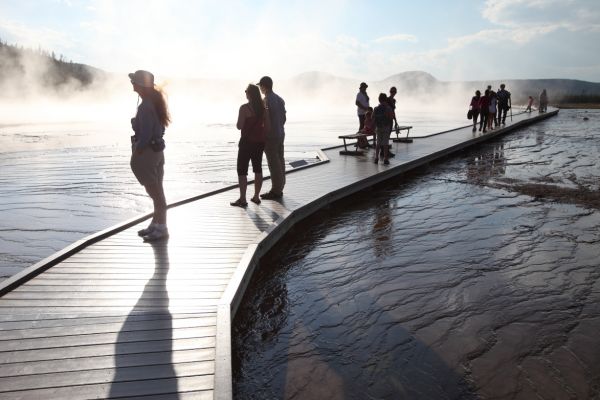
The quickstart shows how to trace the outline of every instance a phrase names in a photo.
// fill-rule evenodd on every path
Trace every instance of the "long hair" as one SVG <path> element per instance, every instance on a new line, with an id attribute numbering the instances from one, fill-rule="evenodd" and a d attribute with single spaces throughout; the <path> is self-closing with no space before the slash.
<path id="1" fill-rule="evenodd" d="M 259 119 L 262 118 L 265 110 L 264 108 L 264 104 L 262 100 L 259 87 L 257 85 L 249 84 L 246 90 L 248 94 L 249 99 L 249 103 L 256 115 Z"/>
<path id="2" fill-rule="evenodd" d="M 155 85 L 154 87 L 150 88 L 143 88 L 146 96 L 151 101 L 155 108 L 159 121 L 162 126 L 166 127 L 171 123 L 171 119 L 166 99 L 166 95 L 163 90 L 159 87 Z"/>

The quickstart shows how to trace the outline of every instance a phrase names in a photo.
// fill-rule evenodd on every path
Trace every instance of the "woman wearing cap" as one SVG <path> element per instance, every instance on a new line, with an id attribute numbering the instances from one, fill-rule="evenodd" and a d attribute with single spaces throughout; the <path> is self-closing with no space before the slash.
<path id="1" fill-rule="evenodd" d="M 166 127 L 171 123 L 166 100 L 162 92 L 155 87 L 153 74 L 147 71 L 139 70 L 134 73 L 129 74 L 133 89 L 141 97 L 142 101 L 138 108 L 136 116 L 130 120 L 135 134 L 132 138 L 132 153 L 130 165 L 133 172 L 139 182 L 143 186 L 153 202 L 154 211 L 152 221 L 148 227 L 139 231 L 138 235 L 143 237 L 144 241 L 154 241 L 167 238 L 169 234 L 166 223 L 166 216 L 167 206 L 163 187 L 164 165 L 164 152 L 165 144 L 163 137 Z"/>
<path id="2" fill-rule="evenodd" d="M 237 160 L 237 169 L 240 193 L 240 197 L 235 201 L 229 204 L 233 206 L 242 207 L 247 207 L 246 195 L 248 166 L 249 161 L 251 161 L 254 174 L 254 195 L 250 200 L 256 204 L 262 203 L 259 196 L 262 185 L 262 157 L 265 146 L 266 137 L 265 134 L 266 112 L 264 104 L 262 100 L 259 87 L 250 83 L 245 91 L 248 102 L 242 105 L 239 110 L 237 123 L 237 127 L 241 132 L 241 136 L 239 144 Z"/>

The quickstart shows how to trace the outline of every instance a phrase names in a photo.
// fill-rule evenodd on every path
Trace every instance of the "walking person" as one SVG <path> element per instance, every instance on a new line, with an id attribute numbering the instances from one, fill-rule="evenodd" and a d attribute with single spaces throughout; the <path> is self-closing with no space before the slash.
<path id="1" fill-rule="evenodd" d="M 505 89 L 505 85 L 503 82 L 500 86 L 500 90 L 496 93 L 498 105 L 498 116 L 497 118 L 498 122 L 505 126 L 505 122 L 508 110 L 511 108 L 511 93 Z"/>
<path id="2" fill-rule="evenodd" d="M 389 140 L 392 128 L 393 120 L 393 112 L 387 100 L 387 95 L 381 92 L 378 98 L 380 104 L 373 110 L 373 117 L 375 122 L 376 132 L 376 145 L 374 162 L 379 163 L 379 156 L 381 151 L 384 161 L 385 166 L 389 164 Z"/>
<path id="3" fill-rule="evenodd" d="M 264 95 L 264 102 L 268 119 L 269 119 L 264 151 L 266 156 L 271 178 L 271 190 L 259 196 L 264 199 L 280 199 L 283 195 L 283 191 L 286 181 L 285 170 L 284 147 L 285 134 L 284 127 L 286 120 L 286 112 L 284 100 L 279 96 L 273 92 L 273 80 L 268 76 L 263 76 L 258 83 L 260 90 Z"/>
<path id="4" fill-rule="evenodd" d="M 490 90 L 488 88 L 481 97 L 479 102 L 480 116 L 480 122 L 479 131 L 482 131 L 483 127 L 483 133 L 487 132 L 488 117 L 489 111 L 488 113 L 489 101 L 490 98 L 489 95 Z"/>
<path id="5" fill-rule="evenodd" d="M 355 104 L 357 107 L 357 113 L 359 121 L 359 132 L 364 128 L 365 115 L 369 107 L 369 97 L 367 94 L 366 90 L 368 86 L 365 82 L 362 82 L 359 87 L 359 91 L 357 94 Z"/>
<path id="6" fill-rule="evenodd" d="M 497 107 L 497 96 L 495 92 L 490 90 L 489 95 L 489 104 L 488 111 L 489 109 L 488 118 L 488 129 L 493 131 L 494 127 L 493 126 L 496 119 Z"/>
<path id="7" fill-rule="evenodd" d="M 235 201 L 230 203 L 230 205 L 240 207 L 247 207 L 246 197 L 247 183 L 248 163 L 251 161 L 254 174 L 254 195 L 250 200 L 256 204 L 262 203 L 259 196 L 262 185 L 262 157 L 265 146 L 265 129 L 266 111 L 261 96 L 259 87 L 255 85 L 249 84 L 245 91 L 248 102 L 242 105 L 239 110 L 237 124 L 237 129 L 241 130 L 241 137 L 238 145 L 237 170 L 240 194 L 239 198 Z"/>
<path id="8" fill-rule="evenodd" d="M 476 90 L 475 94 L 472 98 L 470 105 L 470 110 L 472 115 L 473 127 L 473 131 L 474 133 L 477 129 L 477 123 L 480 112 L 479 106 L 481 97 L 481 92 L 478 90 Z"/>
<path id="9" fill-rule="evenodd" d="M 147 242 L 165 239 L 169 236 L 166 221 L 167 205 L 163 187 L 164 167 L 165 160 L 164 155 L 165 143 L 163 137 L 166 127 L 171 123 L 167 104 L 164 94 L 154 84 L 154 77 L 152 73 L 143 70 L 139 70 L 134 73 L 130 73 L 129 77 L 134 90 L 142 100 L 135 117 L 131 119 L 132 128 L 135 133 L 131 138 L 132 144 L 132 153 L 130 164 L 132 170 L 139 183 L 143 186 L 153 202 L 154 211 L 150 226 L 137 232 Z"/>
<path id="10" fill-rule="evenodd" d="M 525 110 L 525 112 L 532 112 L 532 107 L 534 100 L 532 96 L 528 96 L 528 102 L 527 106 Z"/>

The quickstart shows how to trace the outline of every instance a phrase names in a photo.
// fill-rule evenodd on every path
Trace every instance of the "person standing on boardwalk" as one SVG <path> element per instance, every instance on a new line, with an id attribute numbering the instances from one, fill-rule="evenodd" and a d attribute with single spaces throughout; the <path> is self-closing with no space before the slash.
<path id="1" fill-rule="evenodd" d="M 373 110 L 373 117 L 375 122 L 376 132 L 376 149 L 374 162 L 378 164 L 380 151 L 382 151 L 385 165 L 389 164 L 389 140 L 392 128 L 393 120 L 393 111 L 389 105 L 386 93 L 380 93 L 378 99 L 380 104 Z"/>
<path id="2" fill-rule="evenodd" d="M 131 119 L 132 128 L 135 133 L 131 138 L 132 144 L 132 153 L 130 164 L 132 170 L 139 183 L 143 186 L 153 202 L 154 211 L 151 223 L 147 228 L 138 231 L 138 235 L 143 237 L 144 241 L 154 241 L 164 239 L 169 236 L 166 221 L 167 205 L 163 187 L 164 165 L 165 160 L 164 155 L 165 143 L 163 137 L 166 127 L 171 123 L 167 104 L 164 94 L 154 84 L 154 77 L 152 73 L 143 70 L 139 70 L 134 73 L 130 73 L 129 77 L 134 91 L 141 97 L 142 101 L 137 110 L 136 116 Z"/>
<path id="3" fill-rule="evenodd" d="M 497 96 L 495 92 L 490 90 L 489 95 L 489 104 L 488 111 L 489 109 L 488 118 L 488 129 L 493 131 L 496 118 L 497 106 Z"/>
<path id="4" fill-rule="evenodd" d="M 508 111 L 511 107 L 511 93 L 505 89 L 505 85 L 503 82 L 500 86 L 500 90 L 497 92 L 498 110 L 498 118 L 497 116 L 498 123 L 505 125 L 506 116 Z"/>
<path id="5" fill-rule="evenodd" d="M 248 102 L 240 107 L 237 122 L 237 129 L 241 130 L 241 136 L 238 147 L 237 168 L 240 196 L 236 201 L 230 203 L 230 205 L 240 207 L 247 207 L 246 197 L 247 183 L 248 163 L 251 161 L 254 174 L 254 195 L 250 200 L 256 204 L 262 203 L 259 196 L 262 185 L 262 157 L 265 146 L 265 128 L 266 112 L 258 86 L 249 84 L 245 91 Z"/>
<path id="6" fill-rule="evenodd" d="M 546 89 L 543 89 L 542 93 L 540 94 L 539 101 L 539 107 L 538 109 L 540 113 L 543 112 L 545 112 L 547 110 L 548 98 L 547 94 Z"/>
<path id="7" fill-rule="evenodd" d="M 359 131 L 363 130 L 364 126 L 365 116 L 367 111 L 369 107 L 369 97 L 367 94 L 366 90 L 368 86 L 365 82 L 362 82 L 359 87 L 359 91 L 356 97 L 355 105 L 357 106 L 357 113 L 359 121 Z"/>
<path id="8" fill-rule="evenodd" d="M 397 94 L 397 90 L 396 87 L 392 86 L 389 91 L 388 102 L 388 103 L 392 110 L 394 114 L 393 119 L 394 124 L 394 128 L 392 129 L 397 129 L 398 125 L 395 110 L 396 112 L 396 102 L 395 95 Z"/>
<path id="9" fill-rule="evenodd" d="M 477 128 L 477 123 L 478 117 L 480 113 L 479 104 L 480 104 L 481 92 L 478 90 L 476 90 L 475 94 L 472 98 L 470 105 L 470 110 L 472 114 L 473 126 L 473 132 L 475 132 Z"/>
<path id="10" fill-rule="evenodd" d="M 525 112 L 530 112 L 532 111 L 532 107 L 534 100 L 532 96 L 528 96 L 528 101 L 527 108 L 526 106 Z"/>
<path id="11" fill-rule="evenodd" d="M 480 122 L 479 131 L 482 131 L 483 127 L 483 133 L 487 132 L 488 117 L 489 111 L 488 113 L 489 101 L 490 98 L 489 95 L 490 90 L 488 88 L 481 97 L 479 102 L 480 116 Z"/>
<path id="12" fill-rule="evenodd" d="M 284 100 L 279 96 L 273 92 L 273 80 L 268 76 L 263 76 L 258 83 L 260 90 L 264 95 L 264 102 L 269 120 L 269 128 L 266 132 L 265 153 L 270 173 L 272 186 L 270 191 L 259 196 L 264 199 L 280 199 L 283 195 L 283 191 L 286 181 L 285 170 L 284 147 L 285 132 L 284 127 L 286 120 L 286 112 Z"/>

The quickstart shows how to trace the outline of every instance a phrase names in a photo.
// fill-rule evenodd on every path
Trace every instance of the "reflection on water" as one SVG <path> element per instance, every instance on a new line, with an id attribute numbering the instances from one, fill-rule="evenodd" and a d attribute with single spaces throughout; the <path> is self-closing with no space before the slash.
<path id="1" fill-rule="evenodd" d="M 398 181 L 346 201 L 312 218 L 262 261 L 261 270 L 252 283 L 234 322 L 234 389 L 238 398 L 450 399 L 477 398 L 518 399 L 590 399 L 599 397 L 600 355 L 600 272 L 596 261 L 600 248 L 600 209 L 579 200 L 578 194 L 597 191 L 599 151 L 598 124 L 581 125 L 581 111 L 561 112 L 559 117 L 464 152 Z M 533 197 L 523 187 L 534 184 L 546 187 Z M 586 114 L 599 122 L 600 111 Z M 559 197 L 558 189 L 568 193 Z"/>

